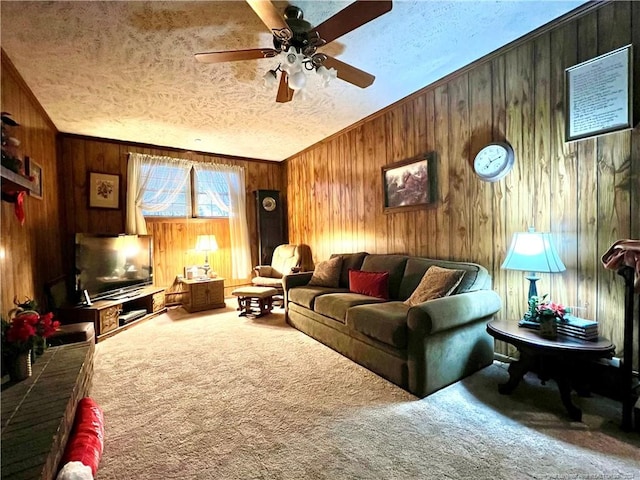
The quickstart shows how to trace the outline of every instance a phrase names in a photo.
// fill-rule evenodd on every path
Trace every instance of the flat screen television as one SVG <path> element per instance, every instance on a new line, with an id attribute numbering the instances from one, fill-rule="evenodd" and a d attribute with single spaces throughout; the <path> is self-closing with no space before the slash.
<path id="1" fill-rule="evenodd" d="M 82 298 L 85 289 L 91 300 L 108 299 L 108 298 L 119 299 L 129 296 L 139 289 L 153 283 L 153 274 L 152 237 L 148 235 L 117 235 L 76 233 L 75 238 L 75 263 L 76 287 L 78 298 Z"/>

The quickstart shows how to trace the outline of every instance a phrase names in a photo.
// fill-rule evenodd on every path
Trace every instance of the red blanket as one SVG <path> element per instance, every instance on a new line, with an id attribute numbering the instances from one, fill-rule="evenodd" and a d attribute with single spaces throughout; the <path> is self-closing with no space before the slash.
<path id="1" fill-rule="evenodd" d="M 74 422 L 74 425 L 61 462 L 61 466 L 72 461 L 79 461 L 83 464 L 90 467 L 95 478 L 103 450 L 104 430 L 104 422 L 103 413 L 101 409 L 93 399 L 86 397 L 79 401 Z"/>

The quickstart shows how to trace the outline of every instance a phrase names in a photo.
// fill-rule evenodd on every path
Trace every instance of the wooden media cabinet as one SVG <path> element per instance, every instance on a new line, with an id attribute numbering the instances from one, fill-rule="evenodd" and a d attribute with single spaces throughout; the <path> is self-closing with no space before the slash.
<path id="1" fill-rule="evenodd" d="M 63 323 L 93 322 L 95 330 L 96 342 L 109 337 L 134 325 L 166 311 L 165 298 L 165 288 L 149 286 L 128 294 L 117 295 L 108 299 L 94 301 L 91 305 L 86 305 L 64 308 L 59 312 L 59 316 Z"/>

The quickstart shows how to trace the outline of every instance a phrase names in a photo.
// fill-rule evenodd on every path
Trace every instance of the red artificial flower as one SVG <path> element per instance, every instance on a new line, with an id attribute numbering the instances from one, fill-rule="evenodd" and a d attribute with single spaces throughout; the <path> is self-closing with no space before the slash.
<path id="1" fill-rule="evenodd" d="M 53 314 L 50 312 L 41 316 L 36 311 L 19 312 L 11 321 L 11 325 L 7 332 L 7 340 L 12 343 L 29 343 L 35 340 L 36 336 L 47 338 L 54 334 L 60 325 L 60 322 L 53 320 Z"/>
<path id="2" fill-rule="evenodd" d="M 25 315 L 19 315 L 12 320 L 12 324 L 7 333 L 7 339 L 11 342 L 28 342 L 36 333 L 36 327 L 29 322 L 31 318 Z"/>
<path id="3" fill-rule="evenodd" d="M 552 302 L 546 303 L 541 303 L 536 306 L 535 310 L 538 315 L 545 316 L 543 315 L 553 316 L 559 319 L 564 319 L 565 315 L 569 312 L 569 309 L 562 305 Z"/>
<path id="4" fill-rule="evenodd" d="M 60 321 L 53 321 L 53 315 L 50 311 L 49 313 L 42 315 L 39 319 L 39 333 L 42 337 L 47 338 L 54 334 L 60 325 Z"/>

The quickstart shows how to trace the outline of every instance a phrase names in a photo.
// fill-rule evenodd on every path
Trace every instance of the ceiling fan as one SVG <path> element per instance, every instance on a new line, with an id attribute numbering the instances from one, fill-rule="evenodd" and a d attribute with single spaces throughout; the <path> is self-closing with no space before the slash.
<path id="1" fill-rule="evenodd" d="M 315 27 L 305 20 L 301 9 L 292 5 L 286 6 L 283 17 L 269 0 L 245 0 L 273 34 L 273 48 L 262 48 L 242 50 L 200 53 L 195 54 L 196 60 L 203 63 L 219 63 L 233 61 L 278 57 L 279 64 L 276 68 L 268 71 L 264 77 L 265 85 L 277 84 L 277 73 L 281 72 L 276 101 L 282 103 L 291 101 L 295 90 L 303 92 L 306 81 L 306 72 L 314 71 L 319 75 L 325 85 L 333 78 L 337 77 L 361 88 L 366 88 L 372 84 L 375 77 L 368 73 L 325 54 L 317 52 L 318 48 L 357 28 L 391 10 L 392 0 L 358 0 Z"/>

